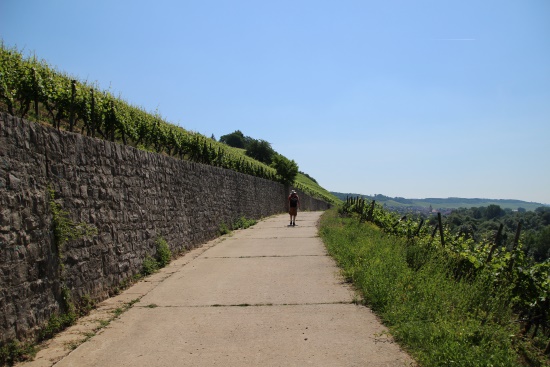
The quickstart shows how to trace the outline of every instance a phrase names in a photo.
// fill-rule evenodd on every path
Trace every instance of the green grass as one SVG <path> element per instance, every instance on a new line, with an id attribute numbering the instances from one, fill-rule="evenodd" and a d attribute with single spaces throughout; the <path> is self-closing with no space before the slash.
<path id="1" fill-rule="evenodd" d="M 423 366 L 518 366 L 523 365 L 544 366 L 548 360 L 541 356 L 534 358 L 527 364 L 525 355 L 519 353 L 523 342 L 516 334 L 518 329 L 507 303 L 500 301 L 499 292 L 487 291 L 492 284 L 480 276 L 475 280 L 456 280 L 448 270 L 453 268 L 447 259 L 434 252 L 425 251 L 394 237 L 384 233 L 372 224 L 360 223 L 352 218 L 339 218 L 334 209 L 324 214 L 321 221 L 320 234 L 329 252 L 337 261 L 345 278 L 354 284 L 362 297 L 362 301 L 376 312 L 398 342 Z M 422 262 L 416 261 L 414 269 L 409 265 L 413 256 L 423 251 Z M 497 297 L 487 298 L 487 294 L 497 293 Z"/>

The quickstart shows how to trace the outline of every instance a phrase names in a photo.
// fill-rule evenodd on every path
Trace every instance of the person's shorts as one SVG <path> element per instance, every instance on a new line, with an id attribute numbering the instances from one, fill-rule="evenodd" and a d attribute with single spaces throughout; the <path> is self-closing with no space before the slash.
<path id="1" fill-rule="evenodd" d="M 289 212 L 290 215 L 295 216 L 297 215 L 297 207 L 290 207 Z"/>

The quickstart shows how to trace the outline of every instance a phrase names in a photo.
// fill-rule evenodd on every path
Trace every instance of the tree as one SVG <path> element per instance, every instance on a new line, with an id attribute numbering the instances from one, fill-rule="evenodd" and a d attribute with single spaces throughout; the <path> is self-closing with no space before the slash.
<path id="1" fill-rule="evenodd" d="M 535 210 L 535 211 L 540 217 L 542 221 L 545 225 L 550 225 L 550 207 L 540 207 L 536 209 Z"/>
<path id="2" fill-rule="evenodd" d="M 270 143 L 264 140 L 260 140 L 252 139 L 246 147 L 246 155 L 259 161 L 267 164 L 271 164 L 273 155 L 276 153 L 272 148 Z"/>
<path id="3" fill-rule="evenodd" d="M 484 215 L 485 208 L 483 207 L 480 208 L 476 207 L 472 207 L 470 210 L 472 214 L 472 217 L 476 219 L 481 219 Z"/>
<path id="4" fill-rule="evenodd" d="M 298 173 L 298 166 L 294 160 L 290 160 L 283 156 L 279 154 L 275 154 L 273 157 L 271 166 L 276 169 L 277 173 L 276 175 L 279 182 L 289 185 L 289 184 L 293 183 L 295 178 Z"/>
<path id="5" fill-rule="evenodd" d="M 534 235 L 534 243 L 530 246 L 529 251 L 534 258 L 538 262 L 542 262 L 549 258 L 550 258 L 550 225 L 544 228 Z"/>
<path id="6" fill-rule="evenodd" d="M 237 148 L 245 148 L 246 140 L 244 134 L 239 130 L 237 130 L 233 132 L 234 133 L 224 135 L 220 137 L 220 142 L 224 143 L 230 146 Z"/>
<path id="7" fill-rule="evenodd" d="M 491 219 L 499 217 L 503 214 L 503 211 L 499 205 L 492 204 L 488 206 L 486 210 L 486 217 L 487 219 Z"/>

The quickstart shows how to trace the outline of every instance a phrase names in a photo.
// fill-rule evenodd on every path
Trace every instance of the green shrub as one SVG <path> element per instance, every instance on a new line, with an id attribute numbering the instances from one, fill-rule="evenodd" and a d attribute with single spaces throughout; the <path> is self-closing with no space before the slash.
<path id="1" fill-rule="evenodd" d="M 224 223 L 221 223 L 219 228 L 218 231 L 219 235 L 222 235 L 229 234 L 231 231 L 228 226 Z"/>
<path id="2" fill-rule="evenodd" d="M 147 276 L 152 274 L 158 271 L 159 269 L 158 263 L 154 258 L 149 255 L 147 255 L 144 260 L 142 264 L 142 272 L 144 276 Z"/>
<path id="3" fill-rule="evenodd" d="M 162 268 L 169 264 L 171 260 L 172 256 L 172 254 L 168 244 L 164 238 L 160 237 L 157 240 L 157 256 L 158 268 Z"/>
<path id="4" fill-rule="evenodd" d="M 19 362 L 31 359 L 35 356 L 37 351 L 35 346 L 31 344 L 26 343 L 22 343 L 17 340 L 13 340 L 8 343 L 0 347 L 0 365 L 13 365 L 17 362 Z"/>
<path id="5" fill-rule="evenodd" d="M 242 216 L 234 222 L 231 226 L 229 226 L 225 223 L 221 222 L 218 232 L 219 236 L 224 235 L 231 233 L 231 230 L 241 229 L 245 229 L 250 227 L 256 224 L 257 222 L 256 220 L 252 219 L 248 219 L 244 216 Z"/>
<path id="6" fill-rule="evenodd" d="M 43 340 L 48 339 L 52 337 L 61 331 L 70 326 L 74 324 L 78 317 L 75 312 L 70 311 L 66 313 L 60 314 L 55 314 L 50 317 L 46 325 L 39 333 L 39 339 Z"/>
<path id="7" fill-rule="evenodd" d="M 77 307 L 80 316 L 87 315 L 95 306 L 95 301 L 91 298 L 89 294 L 85 294 L 79 299 Z"/>
<path id="8" fill-rule="evenodd" d="M 52 227 L 54 236 L 54 240 L 58 250 L 58 255 L 60 259 L 63 259 L 63 253 L 66 243 L 70 241 L 93 236 L 98 233 L 97 228 L 84 222 L 77 223 L 72 221 L 69 217 L 69 212 L 63 209 L 55 200 L 55 192 L 51 186 L 49 186 L 48 190 L 50 211 L 52 216 Z"/>
<path id="9" fill-rule="evenodd" d="M 250 227 L 257 223 L 257 221 L 253 219 L 248 219 L 244 216 L 242 216 L 234 223 L 233 228 L 234 229 L 245 229 Z"/>
<path id="10" fill-rule="evenodd" d="M 149 255 L 146 256 L 142 264 L 142 275 L 147 276 L 152 274 L 156 272 L 170 263 L 172 257 L 172 253 L 167 242 L 161 237 L 159 237 L 156 242 L 156 257 L 154 258 Z"/>

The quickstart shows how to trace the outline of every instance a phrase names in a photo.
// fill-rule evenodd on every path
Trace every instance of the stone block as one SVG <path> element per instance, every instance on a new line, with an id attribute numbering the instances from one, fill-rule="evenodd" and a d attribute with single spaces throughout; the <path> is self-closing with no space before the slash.
<path id="1" fill-rule="evenodd" d="M 19 190 L 21 186 L 21 180 L 15 176 L 11 174 L 8 174 L 8 187 L 12 190 Z"/>

